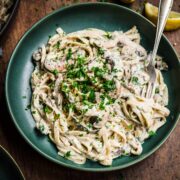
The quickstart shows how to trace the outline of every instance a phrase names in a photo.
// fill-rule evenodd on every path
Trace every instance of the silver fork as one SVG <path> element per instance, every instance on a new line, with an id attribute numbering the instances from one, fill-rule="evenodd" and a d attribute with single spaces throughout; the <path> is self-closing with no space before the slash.
<path id="1" fill-rule="evenodd" d="M 152 98 L 154 92 L 156 77 L 156 73 L 154 65 L 155 60 L 159 44 L 164 28 L 169 14 L 173 4 L 173 0 L 160 0 L 159 5 L 158 19 L 156 31 L 155 43 L 154 44 L 153 50 L 148 56 L 149 63 L 147 67 L 147 72 L 150 77 L 150 80 L 149 80 L 147 89 L 146 98 Z"/>

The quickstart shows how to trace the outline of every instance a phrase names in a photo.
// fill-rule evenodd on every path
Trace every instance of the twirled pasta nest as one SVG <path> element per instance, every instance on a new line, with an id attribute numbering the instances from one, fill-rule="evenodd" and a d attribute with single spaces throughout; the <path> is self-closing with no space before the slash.
<path id="1" fill-rule="evenodd" d="M 97 29 L 87 29 L 67 34 L 60 28 L 57 29 L 57 34 L 49 38 L 48 43 L 39 48 L 33 55 L 36 66 L 31 79 L 33 94 L 32 99 L 31 110 L 36 123 L 36 127 L 44 134 L 48 134 L 51 139 L 56 145 L 60 155 L 65 157 L 79 164 L 84 164 L 87 158 L 105 165 L 111 165 L 114 158 L 125 155 L 138 155 L 142 153 L 142 144 L 146 138 L 155 134 L 156 130 L 166 122 L 166 118 L 169 114 L 169 110 L 165 107 L 168 102 L 168 92 L 160 70 L 166 69 L 167 65 L 163 62 L 161 57 L 156 57 L 156 69 L 157 75 L 155 91 L 152 99 L 145 99 L 149 77 L 146 72 L 147 56 L 147 52 L 140 44 L 140 36 L 136 28 L 136 26 L 124 33 L 120 31 L 108 32 Z"/>

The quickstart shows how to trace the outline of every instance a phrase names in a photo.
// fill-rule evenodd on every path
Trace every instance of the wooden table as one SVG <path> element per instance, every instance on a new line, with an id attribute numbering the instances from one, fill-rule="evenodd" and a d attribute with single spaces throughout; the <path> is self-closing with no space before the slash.
<path id="1" fill-rule="evenodd" d="M 0 46 L 3 47 L 3 58 L 0 59 L 0 112 L 1 116 L 0 125 L 0 144 L 4 146 L 9 151 L 21 168 L 27 180 L 53 180 L 57 179 L 64 180 L 73 179 L 84 180 L 90 180 L 94 179 L 99 180 L 119 180 L 123 179 L 132 180 L 171 180 L 180 179 L 180 139 L 179 141 L 180 133 L 180 122 L 163 146 L 147 159 L 135 165 L 125 169 L 113 172 L 105 173 L 90 173 L 77 171 L 62 167 L 51 162 L 40 155 L 29 146 L 20 135 L 16 129 L 9 115 L 6 105 L 4 95 L 4 82 L 7 65 L 11 54 L 17 43 L 26 30 L 30 28 L 37 21 L 54 10 L 60 8 L 61 6 L 71 4 L 73 1 L 51 0 L 21 0 L 18 11 L 13 21 L 4 35 L 2 39 L 0 39 Z M 175 47 L 175 48 L 180 55 L 180 30 L 177 31 L 166 33 L 167 37 Z M 176 11 L 180 11 L 180 0 L 174 0 L 174 8 Z M 138 9 L 140 3 L 142 5 L 142 0 L 135 1 L 137 2 L 133 4 L 133 9 Z M 157 0 L 154 1 L 157 5 Z"/>

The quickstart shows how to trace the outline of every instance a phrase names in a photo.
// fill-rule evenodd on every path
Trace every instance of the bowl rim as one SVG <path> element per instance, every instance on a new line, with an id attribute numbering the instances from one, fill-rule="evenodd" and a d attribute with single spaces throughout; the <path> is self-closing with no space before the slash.
<path id="1" fill-rule="evenodd" d="M 68 164 L 61 161 L 50 156 L 45 153 L 40 149 L 28 138 L 20 127 L 12 111 L 12 109 L 10 103 L 8 91 L 8 82 L 11 66 L 12 63 L 15 55 L 19 47 L 22 42 L 30 32 L 40 24 L 49 18 L 57 13 L 64 11 L 67 9 L 71 9 L 75 7 L 82 7 L 92 5 L 96 5 L 109 6 L 116 7 L 120 9 L 123 9 L 127 11 L 135 14 L 140 17 L 144 20 L 151 24 L 151 26 L 155 27 L 155 26 L 152 22 L 147 19 L 142 15 L 136 12 L 129 8 L 119 5 L 111 3 L 105 2 L 88 2 L 86 3 L 79 3 L 72 5 L 64 7 L 62 7 L 56 10 L 42 18 L 32 25 L 22 36 L 14 49 L 9 61 L 7 68 L 5 82 L 5 94 L 6 102 L 11 118 L 14 122 L 15 126 L 21 135 L 30 146 L 40 154 L 46 158 L 47 159 L 55 163 L 72 169 L 91 172 L 101 172 L 118 170 L 123 169 L 130 166 L 135 164 L 143 160 L 148 157 L 152 154 L 158 149 L 159 149 L 161 145 L 165 142 L 172 132 L 180 119 L 180 113 L 179 111 L 177 117 L 174 121 L 174 123 L 170 130 L 168 134 L 166 134 L 158 144 L 151 150 L 147 153 L 137 159 L 127 163 L 119 165 L 115 167 L 106 166 L 102 166 L 102 168 L 94 168 L 76 167 L 76 165 Z M 169 41 L 165 36 L 163 33 L 163 37 L 167 42 L 178 59 L 178 56 L 175 50 Z"/>

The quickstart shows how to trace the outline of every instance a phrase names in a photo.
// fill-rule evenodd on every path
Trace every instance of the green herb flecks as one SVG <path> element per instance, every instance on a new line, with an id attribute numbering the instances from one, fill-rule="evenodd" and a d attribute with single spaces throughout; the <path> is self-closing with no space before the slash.
<path id="1" fill-rule="evenodd" d="M 80 67 L 83 65 L 84 65 L 85 61 L 85 57 L 83 57 L 79 55 L 78 54 L 77 62 L 77 66 Z"/>
<path id="2" fill-rule="evenodd" d="M 95 78 L 96 77 L 101 77 L 99 78 L 103 77 L 104 73 L 105 75 L 105 70 L 101 69 L 98 67 L 93 67 L 92 70 L 94 73 Z"/>
<path id="3" fill-rule="evenodd" d="M 52 111 L 51 107 L 50 109 L 46 104 L 44 107 L 44 112 L 48 114 L 50 114 Z"/>
<path id="4" fill-rule="evenodd" d="M 105 109 L 105 105 L 109 105 L 114 103 L 115 101 L 115 99 L 110 97 L 109 95 L 105 93 L 106 94 L 104 94 L 100 96 L 101 100 L 100 105 L 99 103 L 99 107 L 102 111 L 103 110 Z"/>
<path id="5" fill-rule="evenodd" d="M 126 127 L 130 130 L 132 130 L 133 126 L 132 124 L 131 124 Z"/>
<path id="6" fill-rule="evenodd" d="M 97 52 L 98 56 L 103 55 L 104 54 L 104 50 L 103 49 L 99 47 Z"/>
<path id="7" fill-rule="evenodd" d="M 69 158 L 71 155 L 71 151 L 67 151 L 65 155 L 64 156 L 65 158 Z"/>
<path id="8" fill-rule="evenodd" d="M 72 49 L 70 49 L 72 48 L 68 49 L 68 52 L 66 56 L 66 60 L 70 60 L 72 57 Z"/>
<path id="9" fill-rule="evenodd" d="M 108 102 L 105 104 L 109 105 L 114 103 L 115 102 L 115 98 L 108 97 Z"/>
<path id="10" fill-rule="evenodd" d="M 59 119 L 60 118 L 60 114 L 56 114 L 55 113 L 54 118 L 55 121 Z"/>
<path id="11" fill-rule="evenodd" d="M 26 106 L 25 110 L 29 110 L 31 108 L 31 104 L 30 104 Z"/>
<path id="12" fill-rule="evenodd" d="M 133 84 L 137 85 L 138 83 L 138 77 L 134 76 L 132 76 L 131 81 Z"/>
<path id="13" fill-rule="evenodd" d="M 53 47 L 57 49 L 61 48 L 60 47 L 60 42 L 58 41 Z"/>
<path id="14" fill-rule="evenodd" d="M 158 94 L 160 91 L 158 87 L 155 89 L 155 94 Z"/>
<path id="15" fill-rule="evenodd" d="M 157 133 L 153 131 L 149 131 L 149 133 L 148 131 L 149 137 L 155 136 L 156 134 Z"/>
<path id="16" fill-rule="evenodd" d="M 79 78 L 85 77 L 86 75 L 86 74 L 83 68 L 81 67 L 76 73 L 76 77 Z"/>
<path id="17" fill-rule="evenodd" d="M 93 103 L 95 100 L 95 92 L 92 88 L 90 91 L 88 100 Z"/>
<path id="18" fill-rule="evenodd" d="M 76 110 L 75 109 L 75 104 L 70 103 L 72 104 L 68 103 L 63 106 L 65 107 L 63 107 L 66 112 L 71 110 L 72 111 Z"/>
<path id="19" fill-rule="evenodd" d="M 86 100 L 83 100 L 83 104 L 89 106 L 87 107 L 91 109 L 93 106 L 94 105 L 90 102 Z"/>
<path id="20" fill-rule="evenodd" d="M 59 72 L 58 71 L 56 68 L 55 71 L 54 69 L 52 73 L 56 76 L 57 76 Z"/>
<path id="21" fill-rule="evenodd" d="M 87 126 L 90 130 L 91 129 L 93 128 L 93 125 L 90 123 L 88 123 Z"/>
<path id="22" fill-rule="evenodd" d="M 78 84 L 75 80 L 72 85 L 73 88 L 78 88 L 79 85 Z"/>
<path id="23" fill-rule="evenodd" d="M 45 129 L 44 125 L 40 125 L 39 128 L 39 130 L 43 133 Z"/>
<path id="24" fill-rule="evenodd" d="M 71 92 L 70 91 L 70 90 L 67 84 L 66 83 L 62 83 L 61 86 L 61 91 L 65 93 Z"/>
<path id="25" fill-rule="evenodd" d="M 74 110 L 75 108 L 75 104 L 70 104 L 68 105 L 69 109 L 70 109 Z"/>
<path id="26" fill-rule="evenodd" d="M 108 80 L 103 83 L 103 87 L 105 91 L 111 91 L 115 89 L 116 88 L 115 83 L 113 80 Z"/>
<path id="27" fill-rule="evenodd" d="M 121 71 L 116 68 L 113 68 L 112 71 L 113 72 L 115 73 Z"/>
<path id="28" fill-rule="evenodd" d="M 53 81 L 48 84 L 48 86 L 51 88 L 49 89 L 54 89 L 55 85 L 55 81 L 54 83 Z"/>
<path id="29" fill-rule="evenodd" d="M 105 37 L 108 37 L 106 38 L 111 39 L 112 38 L 112 34 L 110 32 L 106 32 Z"/>
<path id="30" fill-rule="evenodd" d="M 105 108 L 104 101 L 101 101 L 99 105 L 99 109 L 102 110 L 106 109 Z"/>
<path id="31" fill-rule="evenodd" d="M 78 78 L 83 78 L 84 77 L 85 79 L 86 75 L 85 68 L 83 67 L 81 67 L 76 69 L 70 70 L 67 72 L 67 77 L 71 79 Z"/>

